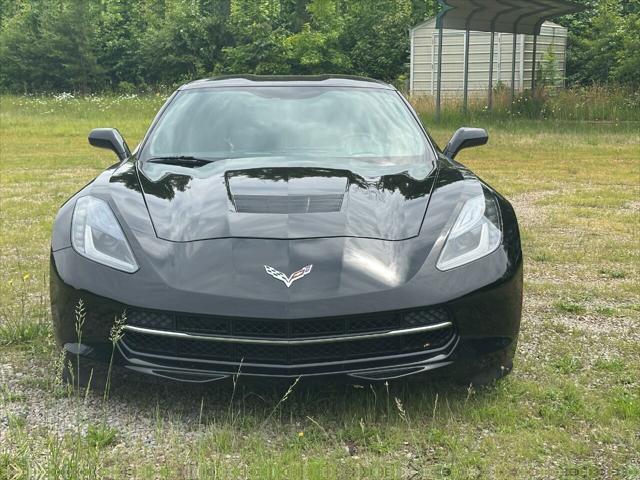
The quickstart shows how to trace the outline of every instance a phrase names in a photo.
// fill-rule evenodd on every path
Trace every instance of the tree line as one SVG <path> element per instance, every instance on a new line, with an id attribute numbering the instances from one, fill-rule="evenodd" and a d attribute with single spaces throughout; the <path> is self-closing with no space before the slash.
<path id="1" fill-rule="evenodd" d="M 191 79 L 214 75 L 239 73 L 280 74 L 340 73 L 370 76 L 392 82 L 400 82 L 408 73 L 410 27 L 436 14 L 439 8 L 437 0 L 0 0 L 0 90 L 16 92 L 52 91 L 129 91 L 175 85 Z M 555 20 L 569 27 L 568 81 L 578 83 L 613 83 L 640 86 L 640 0 L 581 0 L 590 7 L 589 11 Z"/>

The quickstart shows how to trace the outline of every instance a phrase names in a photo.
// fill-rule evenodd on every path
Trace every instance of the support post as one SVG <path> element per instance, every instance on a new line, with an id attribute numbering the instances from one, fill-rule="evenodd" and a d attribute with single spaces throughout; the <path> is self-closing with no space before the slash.
<path id="1" fill-rule="evenodd" d="M 443 28 L 442 23 L 439 28 L 438 37 L 438 62 L 437 81 L 436 104 L 436 121 L 439 121 L 441 116 L 441 98 L 442 76 L 442 62 L 443 40 Z"/>
<path id="2" fill-rule="evenodd" d="M 467 114 L 468 108 L 468 87 L 469 65 L 469 46 L 470 42 L 469 39 L 470 35 L 470 31 L 467 27 L 465 34 L 464 59 L 464 66 L 463 89 L 463 112 Z"/>
<path id="3" fill-rule="evenodd" d="M 489 69 L 489 75 L 488 98 L 488 111 L 492 111 L 493 103 L 493 79 L 494 49 L 495 31 L 492 30 L 491 33 L 490 54 Z"/>
<path id="4" fill-rule="evenodd" d="M 512 56 L 511 87 L 511 96 L 510 109 L 512 112 L 515 98 L 515 81 L 516 59 L 517 35 L 514 31 L 513 35 L 512 52 Z"/>
<path id="5" fill-rule="evenodd" d="M 536 74 L 537 62 L 536 58 L 537 54 L 537 34 L 534 33 L 533 52 L 532 71 L 531 88 L 532 92 L 532 96 L 535 95 L 536 79 Z"/>

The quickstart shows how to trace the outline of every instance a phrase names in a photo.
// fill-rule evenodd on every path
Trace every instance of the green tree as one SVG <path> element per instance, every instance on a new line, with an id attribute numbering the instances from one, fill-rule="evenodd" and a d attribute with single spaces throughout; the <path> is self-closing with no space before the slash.
<path id="1" fill-rule="evenodd" d="M 558 73 L 557 57 L 555 51 L 554 45 L 552 42 L 544 53 L 543 58 L 536 69 L 537 83 L 538 86 L 543 88 L 556 87 L 559 79 L 557 71 Z"/>
<path id="2" fill-rule="evenodd" d="M 42 71 L 39 61 L 43 53 L 40 42 L 41 35 L 39 26 L 43 8 L 37 1 L 32 3 L 24 3 L 18 6 L 14 15 L 10 17 L 3 17 L 2 29 L 0 33 L 0 82 L 4 88 L 16 91 L 28 91 L 39 85 L 43 88 L 52 88 L 50 84 L 44 86 L 45 79 L 41 77 Z"/>
<path id="3" fill-rule="evenodd" d="M 216 67 L 216 73 L 289 74 L 290 70 L 285 49 L 285 40 L 289 31 L 283 25 L 283 10 L 279 0 L 232 0 L 228 25 L 229 31 L 232 36 L 231 44 L 223 48 L 223 59 Z"/>
<path id="4" fill-rule="evenodd" d="M 164 0 L 164 8 L 158 8 L 158 1 L 142 2 L 141 11 L 148 20 L 146 28 L 140 35 L 140 57 L 142 74 L 146 82 L 154 84 L 172 84 L 208 75 L 214 70 L 214 66 L 220 61 L 222 49 L 226 41 L 226 29 L 225 24 L 228 14 L 228 2 L 209 0 Z"/>
<path id="5" fill-rule="evenodd" d="M 0 0 L 0 28 L 2 28 L 5 22 L 12 18 L 15 14 L 16 15 L 20 7 L 20 3 L 13 0 Z"/>
<path id="6" fill-rule="evenodd" d="M 143 84 L 142 65 L 140 55 L 140 33 L 146 29 L 146 17 L 137 13 L 143 8 L 142 2 L 138 1 L 118 0 L 111 0 L 102 3 L 102 8 L 99 14 L 99 20 L 97 26 L 96 43 L 97 59 L 106 74 L 108 84 L 113 88 L 117 88 L 126 84 Z"/>
<path id="7" fill-rule="evenodd" d="M 48 49 L 48 57 L 50 62 L 61 67 L 54 71 L 57 85 L 66 85 L 67 89 L 85 92 L 102 85 L 102 69 L 98 66 L 95 48 L 95 33 L 92 20 L 92 4 L 83 0 L 70 0 L 62 1 L 56 5 L 57 12 L 52 12 L 44 17 L 43 42 L 43 46 Z"/>
<path id="8" fill-rule="evenodd" d="M 349 2 L 342 41 L 344 51 L 348 54 L 353 66 L 353 73 L 360 75 L 366 75 L 388 81 L 393 81 L 407 70 L 406 65 L 409 61 L 409 30 L 413 25 L 411 0 L 398 0 L 394 1 L 380 0 L 355 0 Z"/>
<path id="9" fill-rule="evenodd" d="M 5 87 L 30 91 L 57 90 L 76 90 L 85 92 L 102 84 L 101 70 L 96 60 L 95 47 L 95 34 L 91 19 L 93 5 L 82 0 L 44 0 L 21 3 L 15 15 L 5 22 L 0 33 L 0 61 L 3 65 L 0 80 Z"/>
<path id="10" fill-rule="evenodd" d="M 579 0 L 587 7 L 584 11 L 558 19 L 557 22 L 569 28 L 569 42 L 567 56 L 567 75 L 570 82 L 582 84 L 599 83 L 616 83 L 636 86 L 640 85 L 640 69 L 638 68 L 640 52 L 638 46 L 640 14 L 640 0 Z"/>
<path id="11" fill-rule="evenodd" d="M 299 74 L 340 73 L 349 73 L 351 69 L 351 63 L 348 55 L 343 50 L 340 41 L 344 30 L 345 24 L 343 17 L 339 11 L 339 2 L 332 0 L 312 0 L 306 7 L 309 17 L 309 21 L 303 24 L 301 30 L 288 36 L 285 41 L 285 46 L 287 57 L 291 65 L 291 70 Z"/>
<path id="12" fill-rule="evenodd" d="M 616 63 L 611 72 L 611 77 L 619 83 L 629 85 L 636 89 L 640 89 L 640 12 L 627 14 L 623 21 L 622 28 L 625 33 L 621 43 L 621 49 L 617 52 L 616 59 Z"/>

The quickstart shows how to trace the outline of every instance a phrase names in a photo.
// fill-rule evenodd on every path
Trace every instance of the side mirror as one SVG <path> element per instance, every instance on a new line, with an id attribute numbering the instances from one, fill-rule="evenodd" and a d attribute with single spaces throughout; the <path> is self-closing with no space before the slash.
<path id="1" fill-rule="evenodd" d="M 120 160 L 123 161 L 128 158 L 131 154 L 130 150 L 124 139 L 118 130 L 114 128 L 98 128 L 92 130 L 88 136 L 88 140 L 91 145 L 95 147 L 109 149 L 116 153 Z"/>
<path id="2" fill-rule="evenodd" d="M 453 135 L 445 148 L 443 153 L 453 160 L 460 150 L 471 147 L 483 145 L 488 142 L 488 134 L 485 129 L 477 128 L 468 128 L 459 128 Z"/>

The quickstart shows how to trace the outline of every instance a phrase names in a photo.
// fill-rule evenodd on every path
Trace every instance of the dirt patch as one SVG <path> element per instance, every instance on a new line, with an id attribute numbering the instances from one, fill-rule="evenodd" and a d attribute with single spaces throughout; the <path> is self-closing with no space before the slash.
<path id="1" fill-rule="evenodd" d="M 544 215 L 541 214 L 544 208 L 536 204 L 537 202 L 555 194 L 561 193 L 561 190 L 545 190 L 543 191 L 534 191 L 516 195 L 509 199 L 514 209 L 520 225 L 527 228 L 532 228 L 544 224 Z"/>

